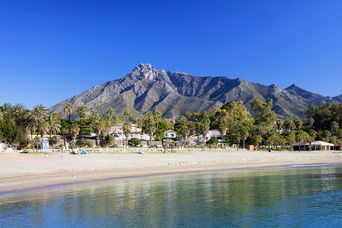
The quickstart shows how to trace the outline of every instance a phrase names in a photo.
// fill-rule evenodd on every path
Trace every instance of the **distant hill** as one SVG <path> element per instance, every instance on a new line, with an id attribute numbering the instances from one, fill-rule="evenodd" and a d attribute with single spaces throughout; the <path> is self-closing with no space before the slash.
<path id="1" fill-rule="evenodd" d="M 293 118 L 297 116 L 304 117 L 304 112 L 309 104 L 316 104 L 320 105 L 325 103 L 342 101 L 342 95 L 332 98 L 309 92 L 294 85 L 284 89 L 276 85 L 272 85 L 268 86 L 239 79 L 231 79 L 222 76 L 216 77 L 209 76 L 205 77 L 192 76 L 186 73 L 172 72 L 156 69 L 151 64 L 140 64 L 129 73 L 120 79 L 107 82 L 101 85 L 98 85 L 86 91 L 81 94 L 70 98 L 55 105 L 50 108 L 51 112 L 63 113 L 65 104 L 69 102 L 73 104 L 77 107 L 84 105 L 88 106 L 91 110 L 100 112 L 101 113 L 112 107 L 116 109 L 118 113 L 122 114 L 126 110 L 130 111 L 133 115 L 142 115 L 150 111 L 158 111 L 162 113 L 164 117 L 176 117 L 182 115 L 187 111 L 198 112 L 209 110 L 217 106 L 233 100 L 241 100 L 249 108 L 250 102 L 257 98 L 264 101 L 269 98 L 273 98 L 273 109 L 278 115 Z"/>
<path id="2" fill-rule="evenodd" d="M 342 101 L 342 94 L 339 96 L 337 96 L 332 99 L 336 102 L 337 102 L 341 103 Z"/>

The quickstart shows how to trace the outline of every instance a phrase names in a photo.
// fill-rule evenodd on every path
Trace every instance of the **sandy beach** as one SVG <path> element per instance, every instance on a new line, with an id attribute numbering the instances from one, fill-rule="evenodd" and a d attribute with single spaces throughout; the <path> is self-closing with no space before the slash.
<path id="1" fill-rule="evenodd" d="M 0 193 L 45 187 L 62 184 L 89 182 L 92 181 L 119 178 L 178 173 L 184 172 L 207 171 L 241 168 L 249 168 L 277 166 L 299 164 L 342 163 L 342 153 L 337 151 L 292 152 L 269 152 L 231 151 L 227 152 L 207 151 L 191 151 L 193 152 L 162 153 L 148 153 L 144 154 L 128 153 L 112 153 L 77 155 L 64 154 L 60 153 L 38 154 L 0 153 Z"/>

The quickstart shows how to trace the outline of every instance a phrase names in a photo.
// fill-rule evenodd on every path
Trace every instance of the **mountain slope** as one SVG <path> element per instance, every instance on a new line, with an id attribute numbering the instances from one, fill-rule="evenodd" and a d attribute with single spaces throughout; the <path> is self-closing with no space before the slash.
<path id="1" fill-rule="evenodd" d="M 334 97 L 333 96 L 333 101 L 341 103 L 342 101 L 342 93 L 341 95 Z"/>
<path id="2" fill-rule="evenodd" d="M 318 105 L 323 105 L 321 104 L 332 102 L 332 99 L 328 97 L 324 97 L 324 96 L 307 91 L 293 84 L 289 87 L 285 89 L 287 91 L 295 96 L 299 97 L 304 100 L 308 103 L 312 103 Z"/>
<path id="3" fill-rule="evenodd" d="M 217 106 L 232 100 L 241 100 L 249 107 L 249 103 L 257 98 L 262 100 L 273 99 L 273 109 L 279 116 L 294 117 L 298 116 L 303 117 L 305 110 L 309 103 L 320 104 L 333 101 L 329 98 L 308 92 L 294 85 L 284 90 L 276 85 L 268 86 L 254 83 L 239 79 L 230 79 L 226 77 L 201 77 L 191 76 L 185 73 L 171 72 L 156 69 L 149 64 L 140 64 L 131 72 L 120 79 L 111 81 L 101 85 L 96 86 L 89 90 L 79 95 L 66 100 L 50 108 L 50 111 L 55 112 L 62 113 L 66 103 L 72 103 L 76 107 L 83 105 L 87 105 L 91 110 L 96 111 L 103 112 L 112 106 L 121 114 L 128 109 L 133 115 L 139 115 L 147 113 L 149 111 L 158 111 L 162 113 L 164 117 L 176 117 L 182 115 L 187 111 L 198 112 L 209 110 Z M 336 101 L 341 98 L 335 97 Z"/>

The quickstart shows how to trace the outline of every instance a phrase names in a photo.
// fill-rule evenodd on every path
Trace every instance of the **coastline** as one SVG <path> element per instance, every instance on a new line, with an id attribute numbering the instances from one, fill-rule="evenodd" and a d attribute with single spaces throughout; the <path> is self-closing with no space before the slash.
<path id="1" fill-rule="evenodd" d="M 286 166 L 307 165 L 325 165 L 342 164 L 342 153 L 337 151 L 293 152 L 273 152 L 271 153 L 258 151 L 252 152 L 247 151 L 209 152 L 185 152 L 173 154 L 146 154 L 142 155 L 132 154 L 92 154 L 79 156 L 62 154 L 20 154 L 16 153 L 6 154 L 0 154 L 0 196 L 23 191 L 32 191 L 37 189 L 50 188 L 66 185 L 96 182 L 127 178 L 137 178 L 151 176 L 201 172 L 233 170 L 251 168 L 269 168 Z"/>

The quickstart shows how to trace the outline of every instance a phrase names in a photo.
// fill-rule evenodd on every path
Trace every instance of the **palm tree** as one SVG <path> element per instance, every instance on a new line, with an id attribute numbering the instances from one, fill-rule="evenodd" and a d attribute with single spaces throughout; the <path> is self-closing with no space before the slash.
<path id="1" fill-rule="evenodd" d="M 50 138 L 52 134 L 57 134 L 61 132 L 61 116 L 59 114 L 55 113 L 54 113 L 50 115 L 48 119 L 49 130 Z"/>
<path id="2" fill-rule="evenodd" d="M 44 135 L 47 131 L 48 126 L 47 125 L 46 119 L 47 115 L 47 111 L 45 107 L 42 105 L 38 105 L 34 107 L 31 113 L 32 121 L 33 119 L 33 124 L 36 130 L 41 136 L 43 138 Z"/>
<path id="3" fill-rule="evenodd" d="M 161 122 L 162 116 L 161 118 L 162 114 L 161 113 L 157 111 L 156 113 L 155 111 L 154 117 L 156 125 L 156 132 L 157 134 L 159 127 L 159 123 Z"/>
<path id="4" fill-rule="evenodd" d="M 70 127 L 70 132 L 73 143 L 76 143 L 77 136 L 79 135 L 80 131 L 80 126 L 79 128 L 78 124 L 74 123 L 72 123 Z"/>
<path id="5" fill-rule="evenodd" d="M 146 114 L 143 120 L 143 130 L 150 136 L 149 145 L 151 148 L 152 138 L 156 131 L 156 125 L 155 116 L 151 113 L 153 112 L 150 112 Z"/>
<path id="6" fill-rule="evenodd" d="M 110 108 L 104 113 L 103 117 L 107 123 L 111 126 L 112 126 L 117 123 L 118 118 L 115 109 L 111 108 Z"/>
<path id="7" fill-rule="evenodd" d="M 104 133 L 108 127 L 108 123 L 106 122 L 104 118 L 101 117 L 98 113 L 94 113 L 93 116 L 91 125 L 96 134 L 96 145 L 99 146 L 100 144 L 100 135 Z"/>
<path id="8" fill-rule="evenodd" d="M 85 118 L 89 117 L 90 113 L 89 108 L 87 106 L 83 105 L 84 106 L 79 107 L 78 112 L 79 115 L 82 120 L 87 119 Z"/>
<path id="9" fill-rule="evenodd" d="M 126 121 L 123 125 L 123 132 L 126 137 L 126 140 L 127 144 L 125 145 L 128 145 L 128 138 L 132 130 L 131 127 L 132 129 L 132 124 L 130 122 Z"/>
<path id="10" fill-rule="evenodd" d="M 14 120 L 17 126 L 22 129 L 26 134 L 28 129 L 29 130 L 31 120 L 30 115 L 30 111 L 25 108 L 22 104 L 17 104 L 13 106 L 13 109 L 12 118 L 14 118 Z"/>
<path id="11" fill-rule="evenodd" d="M 64 112 L 66 116 L 67 114 L 69 122 L 71 122 L 71 117 L 74 111 L 74 106 L 70 103 L 68 103 L 65 105 Z"/>
<path id="12" fill-rule="evenodd" d="M 12 115 L 13 111 L 13 107 L 12 105 L 8 103 L 4 103 L 0 108 L 1 111 L 3 116 L 5 119 L 9 119 L 13 117 Z"/>

